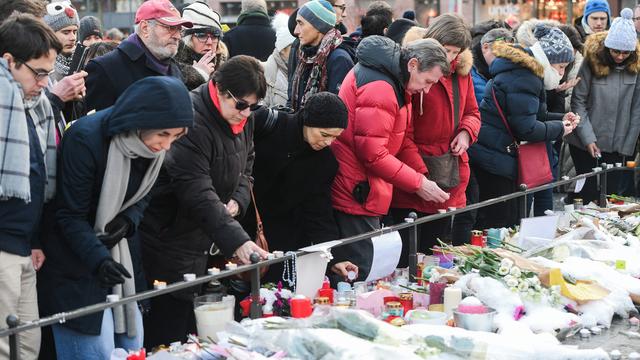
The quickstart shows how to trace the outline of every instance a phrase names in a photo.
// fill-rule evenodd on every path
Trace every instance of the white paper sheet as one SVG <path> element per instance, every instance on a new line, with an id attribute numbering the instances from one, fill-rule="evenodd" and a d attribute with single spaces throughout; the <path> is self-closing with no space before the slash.
<path id="1" fill-rule="evenodd" d="M 583 188 L 585 184 L 586 180 L 587 179 L 583 178 L 576 181 L 576 183 L 574 193 L 580 193 Z"/>
<path id="2" fill-rule="evenodd" d="M 402 248 L 402 241 L 399 233 L 396 231 L 390 233 L 378 236 L 372 238 L 373 248 L 373 260 L 370 272 L 366 280 L 367 282 L 379 279 L 387 276 L 394 272 L 398 264 Z"/>
<path id="3" fill-rule="evenodd" d="M 519 247 L 525 245 L 528 238 L 554 239 L 559 219 L 559 216 L 546 216 L 527 218 L 521 219 L 519 238 Z"/>
<path id="4" fill-rule="evenodd" d="M 322 250 L 321 252 L 315 252 L 297 257 L 296 262 L 296 267 L 297 271 L 296 278 L 296 293 L 304 295 L 311 299 L 315 298 L 318 289 L 322 288 L 322 283 L 324 279 L 327 266 L 329 260 L 326 255 Z"/>

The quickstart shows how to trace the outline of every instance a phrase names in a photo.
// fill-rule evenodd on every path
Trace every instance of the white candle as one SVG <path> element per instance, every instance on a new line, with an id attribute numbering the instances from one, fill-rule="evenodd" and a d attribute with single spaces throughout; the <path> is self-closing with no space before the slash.
<path id="1" fill-rule="evenodd" d="M 192 281 L 196 279 L 196 275 L 193 273 L 185 273 L 187 274 L 183 274 L 183 279 L 186 281 Z"/>
<path id="2" fill-rule="evenodd" d="M 233 270 L 237 269 L 238 264 L 232 263 L 230 262 L 226 264 L 226 269 L 229 270 Z"/>
<path id="3" fill-rule="evenodd" d="M 216 267 L 211 267 L 213 268 L 208 269 L 208 274 L 211 275 L 215 275 L 220 273 L 220 269 Z"/>
<path id="4" fill-rule="evenodd" d="M 155 280 L 153 284 L 154 285 L 154 289 L 165 289 L 167 285 L 166 282 Z"/>
<path id="5" fill-rule="evenodd" d="M 444 291 L 444 311 L 449 318 L 453 313 L 453 309 L 457 308 L 462 299 L 462 292 L 460 288 L 447 287 Z"/>

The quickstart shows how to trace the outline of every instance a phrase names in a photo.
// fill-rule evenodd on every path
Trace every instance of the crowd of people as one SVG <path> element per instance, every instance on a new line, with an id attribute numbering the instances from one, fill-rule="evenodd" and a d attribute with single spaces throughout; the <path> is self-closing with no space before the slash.
<path id="1" fill-rule="evenodd" d="M 0 320 L 12 313 L 27 321 L 105 301 L 107 295 L 129 296 L 152 287 L 154 281 L 177 282 L 188 272 L 203 276 L 214 263 L 231 259 L 245 265 L 276 250 L 285 251 L 356 235 L 405 221 L 410 211 L 425 216 L 518 191 L 518 143 L 544 143 L 550 171 L 557 177 L 573 166 L 578 174 L 589 172 L 600 161 L 611 163 L 634 159 L 640 127 L 640 49 L 634 21 L 640 29 L 640 9 L 624 9 L 615 19 L 606 0 L 587 0 L 583 14 L 572 27 L 551 20 L 489 21 L 471 26 L 458 14 L 442 14 L 421 27 L 410 10 L 397 20 L 389 3 L 373 1 L 362 18 L 360 27 L 349 34 L 343 22 L 349 10 L 343 0 L 311 0 L 292 13 L 269 16 L 264 0 L 244 0 L 236 26 L 226 32 L 219 14 L 201 0 L 197 0 L 179 11 L 169 0 L 148 0 L 137 9 L 133 33 L 125 38 L 112 30 L 108 36 L 95 16 L 81 18 L 69 1 L 11 0 L 0 4 L 0 291 Z M 116 346 L 131 350 L 183 340 L 196 330 L 192 299 L 204 290 L 197 287 L 56 324 L 49 330 L 32 329 L 19 334 L 20 358 L 106 359 Z M 520 215 L 514 200 L 419 226 L 419 251 L 428 253 L 440 238 L 459 244 L 468 243 L 472 229 L 516 226 Z M 327 275 L 336 283 L 355 273 L 357 281 L 366 279 L 374 256 L 371 240 L 334 248 Z M 549 190 L 535 193 L 528 206 L 536 216 L 553 207 L 553 192 Z M 611 175 L 607 191 L 634 195 L 633 176 Z M 596 181 L 588 180 L 580 192 L 566 196 L 598 201 Z M 264 276 L 267 281 L 282 281 L 282 266 L 272 266 Z M 227 284 L 232 292 L 246 294 L 246 284 L 236 279 Z M 404 243 L 400 266 L 407 266 L 408 233 L 400 232 Z M 8 338 L 1 338 L 0 357 L 9 357 Z M 267 250 L 256 239 L 262 233 L 269 243 Z"/>

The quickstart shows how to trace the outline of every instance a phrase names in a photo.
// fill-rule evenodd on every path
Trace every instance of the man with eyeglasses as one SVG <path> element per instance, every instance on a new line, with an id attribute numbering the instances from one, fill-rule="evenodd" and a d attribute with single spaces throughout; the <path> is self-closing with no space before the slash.
<path id="1" fill-rule="evenodd" d="M 0 24 L 0 159 L 0 201 L 0 312 L 0 319 L 6 319 L 9 314 L 19 315 L 22 323 L 39 319 L 36 284 L 36 271 L 40 270 L 45 260 L 45 256 L 40 247 L 38 237 L 44 202 L 53 198 L 55 191 L 55 170 L 56 156 L 55 129 L 51 105 L 43 92 L 53 71 L 56 57 L 62 50 L 62 46 L 53 31 L 41 20 L 31 15 L 16 13 Z M 40 329 L 36 328 L 19 334 L 19 358 L 38 359 L 40 344 Z M 9 339 L 3 336 L 0 340 L 0 358 L 9 359 Z"/>
<path id="2" fill-rule="evenodd" d="M 150 76 L 171 76 L 182 79 L 182 75 L 174 59 L 177 53 L 183 27 L 191 28 L 193 24 L 181 17 L 178 11 L 169 0 L 150 0 L 143 3 L 137 10 L 135 20 L 135 33 L 120 44 L 116 50 L 90 61 L 86 66 L 86 70 L 89 74 L 87 78 L 87 93 L 85 105 L 86 110 L 100 110 L 113 105 L 120 95 L 132 84 L 138 80 Z"/>
<path id="3" fill-rule="evenodd" d="M 203 1 L 197 1 L 183 9 L 183 19 L 187 20 L 193 23 L 193 27 L 183 31 L 182 37 L 177 54 L 175 58 L 182 73 L 184 82 L 188 89 L 192 90 L 204 83 L 208 80 L 214 71 L 218 68 L 228 59 L 229 55 L 227 47 L 221 40 L 223 36 L 220 15 L 214 11 Z"/>

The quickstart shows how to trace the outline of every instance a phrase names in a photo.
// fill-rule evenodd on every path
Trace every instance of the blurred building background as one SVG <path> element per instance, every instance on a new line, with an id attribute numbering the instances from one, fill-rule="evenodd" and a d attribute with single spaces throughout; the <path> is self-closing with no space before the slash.
<path id="1" fill-rule="evenodd" d="M 459 13 L 471 24 L 492 19 L 505 19 L 511 16 L 523 20 L 534 17 L 558 20 L 563 23 L 572 23 L 575 18 L 580 17 L 586 0 L 406 0 L 387 0 L 393 7 L 398 18 L 406 10 L 415 9 L 418 21 L 426 27 L 430 19 L 442 13 L 449 12 Z M 131 31 L 136 9 L 144 0 L 71 0 L 82 15 L 93 15 L 101 18 L 105 29 L 116 27 L 126 31 Z M 209 5 L 221 14 L 224 22 L 232 27 L 241 11 L 241 0 L 208 0 Z M 346 0 L 347 6 L 348 18 L 345 24 L 351 32 L 360 24 L 360 19 L 367 7 L 374 0 Z M 283 11 L 289 13 L 307 0 L 267 0 L 269 12 Z M 618 16 L 620 10 L 625 7 L 634 7 L 640 0 L 609 0 L 613 16 Z M 171 0 L 180 9 L 194 0 Z"/>

